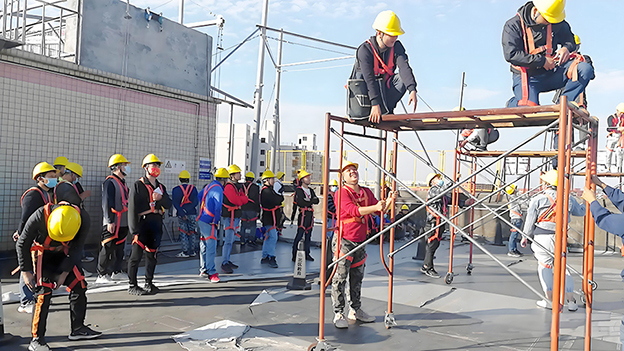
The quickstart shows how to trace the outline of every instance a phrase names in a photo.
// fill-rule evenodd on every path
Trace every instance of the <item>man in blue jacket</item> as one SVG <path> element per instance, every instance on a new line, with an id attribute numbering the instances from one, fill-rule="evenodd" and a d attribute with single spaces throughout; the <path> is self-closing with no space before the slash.
<path id="1" fill-rule="evenodd" d="M 229 178 L 229 172 L 224 168 L 220 168 L 215 173 L 215 179 L 211 183 L 207 185 L 199 192 L 198 197 L 200 205 L 200 212 L 197 221 L 201 233 L 200 242 L 200 276 L 208 278 L 211 282 L 216 283 L 220 281 L 215 265 L 215 260 L 217 245 L 217 236 L 223 203 L 223 192 L 225 184 Z"/>
<path id="2" fill-rule="evenodd" d="M 590 210 L 598 227 L 608 232 L 624 238 L 624 193 L 620 190 L 607 185 L 601 181 L 598 177 L 594 175 L 591 180 L 596 186 L 601 187 L 609 199 L 613 204 L 621 213 L 613 213 L 599 204 L 596 198 L 595 192 L 585 187 L 582 197 L 590 206 Z"/>
<path id="3" fill-rule="evenodd" d="M 575 39 L 569 24 L 565 20 L 565 0 L 536 0 L 528 2 L 518 9 L 517 14 L 505 23 L 502 36 L 502 43 L 505 60 L 511 64 L 511 70 L 513 74 L 513 88 L 514 96 L 507 102 L 507 107 L 526 106 L 539 106 L 539 96 L 540 92 L 546 92 L 564 88 L 563 95 L 567 96 L 568 101 L 573 101 L 584 91 L 590 80 L 594 78 L 594 69 L 589 63 L 577 58 L 577 54 L 571 55 L 576 49 Z"/>
<path id="4" fill-rule="evenodd" d="M 199 202 L 197 189 L 190 183 L 190 174 L 187 170 L 183 170 L 179 175 L 179 180 L 181 184 L 172 189 L 173 204 L 176 209 L 178 219 L 180 240 L 182 244 L 182 251 L 176 256 L 181 258 L 194 257 L 199 251 L 199 244 L 198 235 L 196 229 L 196 224 L 197 206 Z"/>

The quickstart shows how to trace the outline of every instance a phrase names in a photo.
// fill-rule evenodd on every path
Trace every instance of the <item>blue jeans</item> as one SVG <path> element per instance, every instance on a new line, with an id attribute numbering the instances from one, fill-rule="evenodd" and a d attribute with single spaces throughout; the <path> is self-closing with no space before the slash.
<path id="1" fill-rule="evenodd" d="M 572 63 L 571 59 L 562 66 L 558 66 L 553 70 L 534 76 L 529 75 L 528 79 L 529 91 L 529 100 L 539 105 L 539 93 L 553 91 L 564 87 L 562 95 L 567 96 L 568 101 L 573 101 L 584 91 L 590 80 L 595 78 L 594 69 L 588 62 L 580 62 L 578 66 L 578 80 L 575 82 L 567 77 L 567 73 L 568 69 Z M 518 73 L 513 73 L 513 87 L 514 97 L 509 100 L 507 107 L 517 107 L 518 102 L 522 99 L 522 86 L 521 75 Z"/>
<path id="2" fill-rule="evenodd" d="M 34 293 L 30 289 L 25 283 L 20 271 L 18 273 L 20 276 L 19 280 L 20 298 L 20 303 L 21 305 L 25 305 L 30 302 L 34 302 L 35 300 Z"/>
<path id="3" fill-rule="evenodd" d="M 233 225 L 234 229 L 226 229 L 224 228 L 230 227 L 231 219 L 230 217 L 221 217 L 221 223 L 224 229 L 224 242 L 222 249 L 222 264 L 230 262 L 230 257 L 235 235 L 235 231 L 239 228 L 241 219 L 239 218 L 234 218 Z"/>
<path id="4" fill-rule="evenodd" d="M 277 230 L 276 228 L 270 229 L 270 227 L 265 227 L 266 231 L 266 238 L 263 243 L 262 252 L 262 258 L 269 257 L 275 257 L 275 250 L 278 237 Z"/>
<path id="5" fill-rule="evenodd" d="M 518 243 L 521 239 L 521 235 L 517 231 L 512 228 L 510 234 L 508 244 L 508 252 L 517 251 L 518 247 L 517 248 Z M 514 218 L 516 219 L 511 219 L 511 223 L 515 226 L 520 229 L 522 229 L 523 219 L 519 218 Z"/>
<path id="6" fill-rule="evenodd" d="M 198 235 L 196 231 L 196 223 L 195 219 L 187 217 L 186 219 L 181 218 L 183 217 L 178 217 L 179 229 L 179 235 L 182 246 L 182 252 L 187 255 L 192 255 L 199 252 Z"/>
<path id="7" fill-rule="evenodd" d="M 210 275 L 217 273 L 215 266 L 215 260 L 217 245 L 216 235 L 217 235 L 218 224 L 209 224 L 202 221 L 197 221 L 201 233 L 200 244 L 200 273 L 206 273 Z"/>

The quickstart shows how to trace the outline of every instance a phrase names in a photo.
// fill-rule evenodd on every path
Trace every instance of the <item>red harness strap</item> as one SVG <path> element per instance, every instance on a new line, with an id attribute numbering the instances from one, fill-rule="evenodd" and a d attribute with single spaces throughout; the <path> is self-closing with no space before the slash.
<path id="1" fill-rule="evenodd" d="M 237 206 L 227 205 L 224 201 L 223 206 L 226 207 L 230 212 L 230 225 L 227 227 L 223 229 L 226 230 L 234 230 L 234 234 L 238 237 L 240 238 L 240 234 L 237 233 L 237 231 L 238 227 L 234 227 L 234 211 L 240 209 L 241 207 L 242 206 Z M 233 184 L 229 183 L 228 183 L 224 186 L 230 185 L 235 187 L 236 188 Z M 238 193 L 238 188 L 237 191 Z"/>
<path id="2" fill-rule="evenodd" d="M 190 199 L 191 194 L 194 189 L 194 186 L 191 184 L 181 184 L 180 187 L 182 189 L 183 193 L 183 197 L 181 202 L 181 206 L 182 206 L 188 203 L 192 203 L 192 201 Z M 186 185 L 186 187 L 183 186 Z"/>
<path id="3" fill-rule="evenodd" d="M 281 206 L 282 205 L 278 205 L 274 207 L 269 209 L 270 208 L 261 207 L 263 211 L 270 212 L 271 212 L 273 220 L 273 226 L 268 229 L 270 230 L 275 229 L 277 228 L 276 213 L 276 212 Z M 268 237 L 268 230 L 267 233 L 265 235 L 265 241 Z M 262 189 L 263 191 L 265 188 L 269 188 L 269 187 L 265 185 Z M 260 203 L 262 204 L 262 202 L 260 199 Z"/>
<path id="4" fill-rule="evenodd" d="M 556 203 L 554 199 L 549 195 L 545 194 L 549 200 L 551 205 L 538 217 L 537 222 L 537 223 L 546 222 L 555 222 L 556 218 L 555 217 L 555 209 Z"/>
<path id="5" fill-rule="evenodd" d="M 436 219 L 436 225 L 435 234 L 429 237 L 427 241 L 431 243 L 434 239 L 435 240 L 441 241 L 440 231 L 440 227 L 438 227 L 440 223 L 441 218 L 433 211 L 428 207 L 430 206 L 426 206 L 426 210 Z"/>
<path id="6" fill-rule="evenodd" d="M 111 241 L 118 239 L 119 228 L 121 219 L 121 214 L 128 211 L 128 190 L 127 186 L 116 177 L 111 175 L 110 175 L 105 179 L 113 179 L 117 183 L 119 188 L 121 192 L 122 206 L 122 210 L 118 212 L 115 208 L 111 208 L 111 210 L 116 216 L 116 221 L 115 232 L 110 238 L 104 239 L 101 243 L 102 246 Z M 125 242 L 125 238 L 121 240 L 119 240 L 114 244 L 119 245 Z"/>
<path id="7" fill-rule="evenodd" d="M 300 211 L 301 219 L 300 223 L 297 228 L 301 228 L 306 232 L 311 230 L 313 228 L 314 224 L 314 211 L 312 207 L 300 207 L 295 201 L 294 204 L 298 206 Z M 305 227 L 304 224 L 305 219 L 308 212 L 310 212 L 312 216 L 311 222 L 309 227 Z M 300 185 L 298 188 L 303 190 L 303 189 Z M 305 195 L 305 190 L 304 193 Z"/>
<path id="8" fill-rule="evenodd" d="M 27 193 L 32 192 L 30 191 L 35 191 L 39 192 L 42 197 L 44 204 L 52 203 L 52 198 L 51 200 L 50 196 L 48 192 L 46 197 L 43 191 L 38 187 L 32 187 L 28 189 L 23 193 L 23 194 L 20 201 L 22 207 L 23 205 L 23 200 Z"/>
<path id="9" fill-rule="evenodd" d="M 80 193 L 78 189 L 75 184 L 72 183 L 62 179 L 59 179 L 59 184 L 61 183 L 65 183 L 69 184 L 75 189 L 77 194 L 79 195 Z M 58 188 L 58 184 L 54 189 L 53 194 L 54 192 L 54 200 L 58 202 L 57 198 L 56 191 Z"/>
<path id="10" fill-rule="evenodd" d="M 546 57 L 552 57 L 552 24 L 547 24 L 546 45 L 536 48 L 533 35 L 530 29 L 525 24 L 520 14 L 517 14 L 520 19 L 523 33 L 523 39 L 526 52 L 532 55 L 538 54 L 546 51 Z M 535 102 L 529 100 L 529 81 L 526 67 L 512 66 L 521 72 L 522 90 L 522 99 L 518 102 L 518 106 L 538 106 Z"/>
<path id="11" fill-rule="evenodd" d="M 390 77 L 394 76 L 394 47 L 391 48 L 387 64 L 385 63 L 375 49 L 373 45 L 370 40 L 367 40 L 370 46 L 374 56 L 374 72 L 376 76 L 383 75 L 387 86 L 389 88 L 390 81 Z"/>
<path id="12" fill-rule="evenodd" d="M 344 259 L 351 262 L 350 268 L 356 268 L 363 265 L 366 261 L 367 257 L 367 254 L 365 254 L 365 257 L 361 260 L 357 262 L 353 263 L 353 258 L 352 256 L 348 256 Z M 339 257 L 342 257 L 346 255 L 342 252 L 339 252 Z"/>
<path id="13" fill-rule="evenodd" d="M 132 244 L 136 244 L 144 250 L 144 251 L 152 253 L 153 252 L 157 252 L 157 249 L 151 249 L 141 242 L 138 238 L 138 234 L 136 235 L 135 235 L 133 239 Z"/>
<path id="14" fill-rule="evenodd" d="M 355 217 L 344 219 L 339 219 L 339 224 L 341 225 L 354 222 L 365 224 L 367 228 L 367 234 L 370 234 L 371 230 L 368 224 L 372 222 L 370 219 L 371 215 L 369 214 L 364 216 L 359 217 Z M 366 191 L 363 191 L 363 196 L 360 198 L 355 194 L 351 188 L 345 187 L 351 199 L 359 208 L 363 206 L 359 203 L 364 203 L 365 206 L 368 206 L 368 197 Z"/>
<path id="15" fill-rule="evenodd" d="M 219 224 L 214 223 L 210 223 L 211 225 L 211 233 L 209 237 L 206 237 L 200 236 L 200 240 L 205 241 L 212 239 L 216 241 L 217 241 L 217 239 L 215 235 L 215 227 Z"/>
<path id="16" fill-rule="evenodd" d="M 248 192 L 250 188 L 253 183 L 251 182 L 247 182 L 249 183 L 243 184 L 243 188 L 245 193 L 248 198 L 248 201 L 254 203 L 256 202 L 249 198 Z M 244 218 L 241 218 L 242 221 L 251 222 L 255 222 L 258 218 L 258 216 L 248 219 Z M 248 184 L 247 186 L 245 185 Z"/>
<path id="17" fill-rule="evenodd" d="M 210 216 L 214 219 L 215 215 L 207 209 L 205 200 L 208 193 L 213 187 L 218 186 L 215 184 L 211 184 L 204 192 L 200 206 L 200 212 L 196 220 L 197 221 L 199 220 L 202 214 L 202 212 Z"/>
<path id="18" fill-rule="evenodd" d="M 145 179 L 146 178 L 141 178 L 141 179 L 149 193 L 150 206 L 152 214 L 153 213 L 157 213 L 157 212 L 155 208 L 156 203 L 157 202 L 153 201 L 153 197 L 154 189 L 150 182 Z M 164 195 L 164 193 L 161 183 L 160 185 L 159 183 L 159 188 Z"/>
<path id="19" fill-rule="evenodd" d="M 77 266 L 73 266 L 73 272 L 76 278 L 68 285 L 66 289 L 69 293 L 79 282 L 81 284 L 82 288 L 86 288 L 85 278 L 81 273 Z"/>

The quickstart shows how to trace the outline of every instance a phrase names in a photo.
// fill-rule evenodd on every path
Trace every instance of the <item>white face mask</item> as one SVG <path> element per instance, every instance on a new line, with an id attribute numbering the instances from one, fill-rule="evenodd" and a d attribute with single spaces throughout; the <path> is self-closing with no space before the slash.
<path id="1" fill-rule="evenodd" d="M 124 173 L 126 175 L 130 174 L 131 172 L 131 167 L 130 165 L 126 165 L 125 167 L 124 165 L 124 171 L 121 172 Z"/>
<path id="2" fill-rule="evenodd" d="M 335 192 L 339 189 L 338 188 L 337 186 L 330 186 L 330 191 Z"/>

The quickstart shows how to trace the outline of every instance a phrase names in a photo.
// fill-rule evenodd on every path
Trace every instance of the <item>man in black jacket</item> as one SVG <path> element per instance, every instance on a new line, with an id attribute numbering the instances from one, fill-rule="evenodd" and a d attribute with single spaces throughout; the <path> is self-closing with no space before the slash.
<path id="1" fill-rule="evenodd" d="M 247 243 L 251 245 L 256 245 L 256 222 L 260 213 L 260 187 L 255 182 L 255 174 L 252 172 L 247 172 L 245 176 L 245 182 L 243 185 L 243 190 L 248 198 L 248 202 L 241 207 L 242 211 L 241 224 L 241 245 Z"/>
<path id="2" fill-rule="evenodd" d="M 128 221 L 130 233 L 133 237 L 131 254 L 128 263 L 129 286 L 128 293 L 134 295 L 155 294 L 160 291 L 153 283 L 154 273 L 157 261 L 156 255 L 162 236 L 162 223 L 165 210 L 171 208 L 172 202 L 164 186 L 156 179 L 160 174 L 160 167 L 162 163 L 154 154 L 149 154 L 143 159 L 142 166 L 146 174 L 135 182 L 130 189 L 128 207 Z M 144 289 L 138 286 L 137 276 L 138 268 L 144 252 L 146 257 L 145 274 L 145 282 Z"/>
<path id="3" fill-rule="evenodd" d="M 409 90 L 409 99 L 408 104 L 413 104 L 413 109 L 415 113 L 417 101 L 416 81 L 406 55 L 404 46 L 397 40 L 398 36 L 404 34 L 400 21 L 394 12 L 389 10 L 379 13 L 372 26 L 376 31 L 376 35 L 370 38 L 359 46 L 356 53 L 356 62 L 351 75 L 351 79 L 361 79 L 365 81 L 371 106 L 370 121 L 374 123 L 380 123 L 382 114 L 392 114 L 394 109 L 405 93 Z M 397 76 L 394 70 L 398 67 L 399 71 Z"/>
<path id="4" fill-rule="evenodd" d="M 49 350 L 45 338 L 48 312 L 51 303 L 52 291 L 62 285 L 66 285 L 69 292 L 69 302 L 71 329 L 69 340 L 93 339 L 99 337 L 101 333 L 93 330 L 84 324 L 87 305 L 86 286 L 81 265 L 82 249 L 87 232 L 86 228 L 82 225 L 85 218 L 78 207 L 66 202 L 55 205 L 49 203 L 35 211 L 30 217 L 24 226 L 16 245 L 17 256 L 22 276 L 27 286 L 36 292 L 36 303 L 32 321 L 32 334 L 33 338 L 27 350 L 42 351 Z"/>
<path id="5" fill-rule="evenodd" d="M 272 268 L 278 268 L 275 255 L 275 248 L 278 237 L 277 229 L 283 214 L 283 210 L 282 203 L 284 199 L 283 195 L 276 192 L 274 186 L 276 178 L 272 171 L 266 170 L 262 175 L 263 186 L 260 195 L 260 203 L 262 210 L 262 223 L 266 232 L 262 250 L 262 255 L 261 264 L 267 264 Z"/>
<path id="6" fill-rule="evenodd" d="M 293 206 L 299 209 L 297 234 L 293 242 L 292 251 L 292 261 L 295 261 L 299 242 L 304 238 L 304 243 L 306 258 L 307 261 L 314 261 L 313 257 L 310 254 L 311 235 L 314 224 L 314 213 L 312 206 L 319 203 L 319 199 L 314 192 L 309 186 L 311 182 L 311 174 L 304 170 L 301 170 L 298 175 L 300 186 L 296 188 Z"/>
<path id="7" fill-rule="evenodd" d="M 572 59 L 575 55 L 570 56 L 576 49 L 574 37 L 569 24 L 565 20 L 565 0 L 536 0 L 528 2 L 519 9 L 517 15 L 508 20 L 503 28 L 502 43 L 505 60 L 512 65 L 514 96 L 507 103 L 507 107 L 526 106 L 534 106 L 539 105 L 539 93 L 556 90 L 563 87 L 563 95 L 567 96 L 568 101 L 574 101 L 585 89 L 590 80 L 594 78 L 594 70 L 590 63 Z"/>

